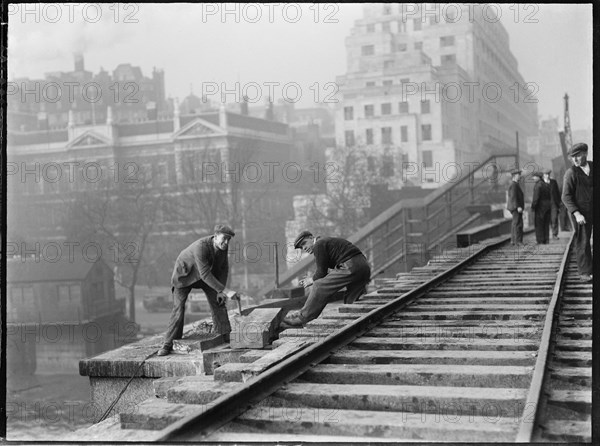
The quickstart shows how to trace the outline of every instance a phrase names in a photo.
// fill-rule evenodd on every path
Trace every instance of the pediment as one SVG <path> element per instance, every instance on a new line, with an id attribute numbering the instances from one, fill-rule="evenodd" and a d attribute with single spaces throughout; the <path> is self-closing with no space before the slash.
<path id="1" fill-rule="evenodd" d="M 204 136 L 220 135 L 224 134 L 223 130 L 222 128 L 211 123 L 198 118 L 182 127 L 179 131 L 174 134 L 175 139 L 185 138 L 206 137 Z"/>
<path id="2" fill-rule="evenodd" d="M 88 131 L 77 137 L 71 142 L 67 146 L 67 148 L 83 148 L 94 147 L 109 146 L 110 142 L 103 137 L 91 131 Z"/>

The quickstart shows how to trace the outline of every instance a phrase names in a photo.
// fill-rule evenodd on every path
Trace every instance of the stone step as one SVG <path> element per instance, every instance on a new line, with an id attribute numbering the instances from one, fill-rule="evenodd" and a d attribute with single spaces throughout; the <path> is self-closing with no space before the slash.
<path id="1" fill-rule="evenodd" d="M 518 350 L 525 351 L 538 349 L 538 343 L 525 340 L 503 339 L 457 339 L 451 339 L 440 341 L 432 338 L 406 337 L 401 338 L 391 337 L 388 338 L 364 337 L 353 341 L 350 346 L 361 349 L 390 350 L 479 350 Z"/>
<path id="2" fill-rule="evenodd" d="M 199 376 L 177 377 L 167 377 L 156 380 L 153 381 L 154 394 L 158 398 L 166 398 L 167 396 L 168 390 L 181 384 L 184 382 L 212 383 L 214 380 L 212 376 L 206 375 L 197 375 Z"/>
<path id="3" fill-rule="evenodd" d="M 162 399 L 147 400 L 137 405 L 136 410 L 129 412 L 120 414 L 119 417 L 122 429 L 161 430 L 183 418 L 199 411 L 201 406 L 168 402 Z"/>
<path id="4" fill-rule="evenodd" d="M 592 357 L 591 352 L 582 352 L 560 351 L 554 351 L 552 358 L 552 360 L 560 364 L 575 367 L 591 367 Z"/>
<path id="5" fill-rule="evenodd" d="M 322 384 L 293 382 L 275 392 L 270 399 L 270 405 L 299 406 L 353 410 L 401 411 L 423 413 L 435 413 L 439 411 L 448 414 L 468 414 L 474 416 L 492 415 L 502 417 L 520 415 L 528 389 L 463 387 L 351 384 Z M 491 412 L 489 406 L 494 407 Z"/>
<path id="6" fill-rule="evenodd" d="M 463 296 L 456 292 L 453 297 L 429 297 L 429 295 L 416 301 L 420 305 L 442 305 L 459 304 L 463 305 L 484 304 L 509 304 L 513 305 L 530 304 L 548 304 L 550 297 L 522 296 L 500 297 L 489 297 Z"/>
<path id="7" fill-rule="evenodd" d="M 557 389 L 550 390 L 548 397 L 548 402 L 554 405 L 564 407 L 577 412 L 581 412 L 586 414 L 591 413 L 592 395 L 591 388 L 587 390 L 555 390 Z"/>
<path id="8" fill-rule="evenodd" d="M 587 351 L 592 352 L 592 340 L 566 340 L 559 337 L 556 342 L 556 348 L 562 351 L 569 351 L 580 352 Z"/>
<path id="9" fill-rule="evenodd" d="M 481 302 L 465 304 L 460 303 L 445 305 L 438 305 L 434 308 L 441 313 L 450 310 L 477 311 L 503 311 L 505 312 L 514 309 L 521 311 L 540 311 L 547 310 L 548 306 L 547 304 L 529 304 L 526 302 L 519 304 L 510 304 L 504 305 L 495 303 L 489 304 L 485 304 Z M 415 302 L 404 309 L 403 311 L 415 312 L 432 310 L 431 305 L 424 305 L 419 302 Z M 339 310 L 343 313 L 342 309 Z"/>
<path id="10" fill-rule="evenodd" d="M 404 312 L 395 314 L 395 318 L 404 320 L 408 319 L 419 320 L 478 320 L 482 321 L 493 320 L 507 320 L 522 319 L 537 320 L 542 319 L 545 315 L 545 311 L 515 310 L 510 311 L 498 312 L 480 311 L 446 311 L 441 313 L 432 311 Z"/>
<path id="11" fill-rule="evenodd" d="M 591 327 L 587 328 L 565 327 L 560 327 L 557 331 L 561 338 L 573 340 L 592 340 L 592 332 Z"/>
<path id="12" fill-rule="evenodd" d="M 300 351 L 309 345 L 309 342 L 302 340 L 303 341 L 289 342 L 274 349 L 259 359 L 252 363 L 247 364 L 243 363 L 231 363 L 225 364 L 214 370 L 214 379 L 218 381 L 226 381 L 245 382 L 260 374 L 289 357 Z"/>
<path id="13" fill-rule="evenodd" d="M 327 359 L 327 363 L 342 364 L 348 363 L 355 364 L 441 364 L 474 365 L 531 366 L 535 364 L 536 353 L 529 351 L 491 351 L 479 350 L 475 351 L 461 350 L 377 350 L 351 349 L 343 349 L 338 352 L 334 353 Z"/>
<path id="14" fill-rule="evenodd" d="M 211 383 L 188 382 L 184 381 L 182 383 L 167 390 L 167 401 L 171 403 L 179 403 L 193 405 L 206 405 L 223 395 L 230 392 L 238 390 L 244 384 L 237 382 L 226 382 L 214 381 Z"/>
<path id="15" fill-rule="evenodd" d="M 430 386 L 479 387 L 524 388 L 529 386 L 533 367 L 515 366 L 504 366 L 500 368 L 496 366 L 418 364 L 385 365 L 363 364 L 319 364 L 302 375 L 300 380 L 326 384 L 372 384 L 395 385 Z"/>
<path id="16" fill-rule="evenodd" d="M 558 420 L 553 420 L 546 425 L 542 426 L 542 437 L 553 442 L 562 443 L 592 443 L 592 421 Z"/>
<path id="17" fill-rule="evenodd" d="M 551 367 L 550 374 L 553 381 L 552 388 L 562 390 L 584 390 L 581 388 L 591 388 L 592 372 L 591 367 Z"/>
<path id="18" fill-rule="evenodd" d="M 491 437 L 496 441 L 513 442 L 516 435 L 515 422 L 513 418 L 495 418 L 492 424 L 489 417 L 481 416 L 470 417 L 466 414 L 449 416 L 390 411 L 347 410 L 334 408 L 328 409 L 305 407 L 289 408 L 261 406 L 245 413 L 226 426 L 227 432 L 249 432 L 259 434 L 267 431 L 276 435 L 289 435 L 293 443 L 299 443 L 307 433 L 315 435 L 318 443 L 333 441 L 344 436 L 352 436 L 354 440 L 364 444 L 374 442 L 422 441 L 439 442 L 456 441 L 487 442 Z M 227 441 L 230 437 L 222 430 L 208 438 L 214 441 Z M 253 438 L 249 436 L 244 442 L 249 440 Z M 283 442 L 286 437 L 280 437 Z"/>

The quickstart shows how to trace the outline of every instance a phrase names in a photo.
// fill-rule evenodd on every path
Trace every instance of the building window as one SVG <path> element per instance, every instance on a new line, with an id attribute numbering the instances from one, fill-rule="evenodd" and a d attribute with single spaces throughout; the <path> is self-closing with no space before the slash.
<path id="1" fill-rule="evenodd" d="M 446 65 L 455 64 L 456 62 L 456 55 L 454 54 L 450 54 L 446 55 L 442 55 L 441 58 L 441 63 L 442 65 Z"/>
<path id="2" fill-rule="evenodd" d="M 381 105 L 381 114 L 383 115 L 387 115 L 391 114 L 391 103 L 384 103 L 382 104 Z"/>
<path id="3" fill-rule="evenodd" d="M 345 133 L 345 143 L 347 147 L 352 147 L 355 145 L 354 132 L 353 130 L 346 130 Z"/>
<path id="4" fill-rule="evenodd" d="M 441 36 L 440 39 L 440 46 L 442 47 L 453 46 L 455 43 L 455 36 L 451 35 L 453 36 Z"/>
<path id="5" fill-rule="evenodd" d="M 393 81 L 391 80 L 384 80 L 382 83 L 383 86 L 388 87 L 393 85 Z"/>
<path id="6" fill-rule="evenodd" d="M 436 25 L 438 23 L 437 16 L 438 15 L 434 15 L 434 16 L 429 18 L 429 25 L 432 26 Z"/>
<path id="7" fill-rule="evenodd" d="M 410 81 L 410 79 L 408 78 L 402 78 L 401 80 L 400 78 L 400 83 L 409 83 Z"/>
<path id="8" fill-rule="evenodd" d="M 385 60 L 384 63 L 384 69 L 392 68 L 394 65 L 394 61 L 392 60 Z"/>
<path id="9" fill-rule="evenodd" d="M 367 32 L 370 33 L 374 33 L 375 31 L 375 24 L 367 24 L 366 29 Z"/>
<path id="10" fill-rule="evenodd" d="M 409 113 L 409 103 L 406 101 L 404 101 L 399 103 L 399 113 L 403 114 L 404 113 Z"/>
<path id="11" fill-rule="evenodd" d="M 385 32 L 390 32 L 390 22 L 383 22 L 382 25 L 382 31 Z"/>
<path id="12" fill-rule="evenodd" d="M 422 140 L 424 141 L 428 141 L 432 140 L 431 125 L 429 124 L 423 124 L 421 126 Z"/>
<path id="13" fill-rule="evenodd" d="M 396 46 L 396 52 L 403 52 L 407 51 L 407 44 L 405 43 L 397 43 Z"/>
<path id="14" fill-rule="evenodd" d="M 364 108 L 365 118 L 369 118 L 374 116 L 374 106 L 372 105 L 365 105 Z"/>
<path id="15" fill-rule="evenodd" d="M 408 127 L 406 126 L 401 126 L 400 129 L 401 138 L 401 142 L 408 142 Z"/>
<path id="16" fill-rule="evenodd" d="M 364 45 L 366 46 L 362 46 L 361 52 L 362 56 L 369 56 L 374 55 L 374 45 Z"/>
<path id="17" fill-rule="evenodd" d="M 423 45 L 423 42 L 415 42 L 414 45 L 414 49 L 417 50 L 421 50 Z"/>
<path id="18" fill-rule="evenodd" d="M 413 30 L 416 31 L 420 31 L 422 28 L 422 24 L 421 19 L 413 19 Z"/>
<path id="19" fill-rule="evenodd" d="M 390 127 L 382 127 L 381 130 L 381 140 L 382 144 L 392 144 L 392 128 Z"/>
<path id="20" fill-rule="evenodd" d="M 344 107 L 344 116 L 345 120 L 353 120 L 353 107 L 349 106 L 350 107 Z"/>
<path id="21" fill-rule="evenodd" d="M 389 155 L 384 155 L 383 157 L 382 155 L 381 176 L 384 177 L 390 177 L 394 175 L 394 163 L 393 156 Z"/>
<path id="22" fill-rule="evenodd" d="M 366 144 L 368 145 L 373 144 L 373 129 L 369 129 L 371 128 L 367 129 L 366 130 Z"/>
<path id="23" fill-rule="evenodd" d="M 430 113 L 430 101 L 428 100 L 422 100 L 421 103 L 421 112 L 422 114 L 426 114 Z"/>
<path id="24" fill-rule="evenodd" d="M 367 159 L 367 167 L 369 172 L 374 172 L 375 170 L 375 158 L 372 156 L 368 156 Z"/>
<path id="25" fill-rule="evenodd" d="M 383 14 L 386 15 L 390 15 L 391 13 L 391 6 L 389 5 L 384 5 L 383 8 Z"/>
<path id="26" fill-rule="evenodd" d="M 376 86 L 376 82 L 374 81 L 369 81 L 365 83 L 366 87 L 372 87 Z"/>
<path id="27" fill-rule="evenodd" d="M 432 167 L 433 165 L 432 152 L 431 150 L 424 150 L 422 151 L 422 155 L 423 163 L 424 167 Z"/>

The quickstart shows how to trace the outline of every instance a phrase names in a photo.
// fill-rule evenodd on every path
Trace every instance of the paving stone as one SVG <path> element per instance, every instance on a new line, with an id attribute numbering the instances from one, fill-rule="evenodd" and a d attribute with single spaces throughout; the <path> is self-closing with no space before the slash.
<path id="1" fill-rule="evenodd" d="M 230 335 L 230 344 L 231 348 L 263 348 L 269 344 L 276 334 L 280 323 L 283 317 L 284 311 L 280 308 L 257 308 L 246 316 L 239 316 L 235 318 L 235 322 L 232 326 L 232 331 Z"/>

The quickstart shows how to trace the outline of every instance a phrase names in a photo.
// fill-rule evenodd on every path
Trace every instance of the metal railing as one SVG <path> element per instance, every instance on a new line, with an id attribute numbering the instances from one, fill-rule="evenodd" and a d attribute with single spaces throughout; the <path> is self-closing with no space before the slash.
<path id="1" fill-rule="evenodd" d="M 370 262 L 373 278 L 404 259 L 410 254 L 420 254 L 423 260 L 427 260 L 430 252 L 438 247 L 450 237 L 479 218 L 478 214 L 472 215 L 468 209 L 469 204 L 490 203 L 490 198 L 503 191 L 502 174 L 515 167 L 516 156 L 512 154 L 492 156 L 481 163 L 464 164 L 468 171 L 456 176 L 453 180 L 433 191 L 424 198 L 405 199 L 395 203 L 347 239 L 360 248 Z M 309 269 L 314 266 L 314 258 L 310 256 L 299 261 L 291 268 L 280 275 L 279 286 L 290 285 L 293 280 L 306 274 Z M 273 289 L 273 284 L 260 290 L 258 295 L 263 296 Z"/>

